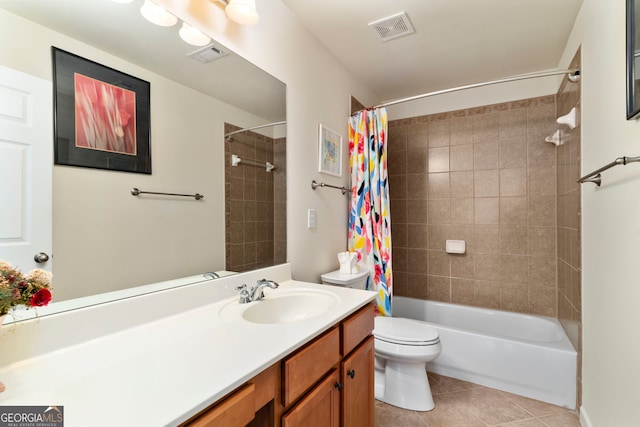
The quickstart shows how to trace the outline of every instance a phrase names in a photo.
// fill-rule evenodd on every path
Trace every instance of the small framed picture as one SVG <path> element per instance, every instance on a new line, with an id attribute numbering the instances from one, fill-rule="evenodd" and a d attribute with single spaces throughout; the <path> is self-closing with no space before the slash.
<path id="1" fill-rule="evenodd" d="M 341 177 L 342 175 L 342 136 L 321 124 L 319 126 L 319 172 L 330 175 Z"/>
<path id="2" fill-rule="evenodd" d="M 151 174 L 150 133 L 150 84 L 143 80 L 52 46 L 54 99 L 54 164 Z"/>

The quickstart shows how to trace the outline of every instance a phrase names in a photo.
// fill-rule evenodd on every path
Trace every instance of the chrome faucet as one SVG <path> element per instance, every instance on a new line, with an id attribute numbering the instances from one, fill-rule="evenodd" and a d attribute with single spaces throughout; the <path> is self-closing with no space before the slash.
<path id="1" fill-rule="evenodd" d="M 257 281 L 257 285 L 251 288 L 251 290 L 247 290 L 247 285 L 245 284 L 236 287 L 235 289 L 240 291 L 240 296 L 239 303 L 242 304 L 260 300 L 264 298 L 263 288 L 268 287 L 274 289 L 278 289 L 279 284 L 272 280 L 262 279 Z"/>

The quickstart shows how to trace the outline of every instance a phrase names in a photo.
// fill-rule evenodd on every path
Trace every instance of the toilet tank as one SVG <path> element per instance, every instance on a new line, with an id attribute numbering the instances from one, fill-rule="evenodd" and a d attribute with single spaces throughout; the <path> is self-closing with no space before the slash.
<path id="1" fill-rule="evenodd" d="M 321 275 L 322 284 L 359 289 L 366 289 L 367 280 L 369 275 L 369 271 L 364 271 L 357 273 L 342 273 L 338 270 Z"/>

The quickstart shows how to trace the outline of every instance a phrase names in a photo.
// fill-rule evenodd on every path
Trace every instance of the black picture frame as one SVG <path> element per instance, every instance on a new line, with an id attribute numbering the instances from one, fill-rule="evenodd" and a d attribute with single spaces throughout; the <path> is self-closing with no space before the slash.
<path id="1" fill-rule="evenodd" d="M 627 89 L 626 106 L 627 120 L 637 119 L 640 115 L 640 77 L 638 74 L 640 71 L 640 28 L 637 26 L 640 21 L 640 0 L 626 0 L 626 56 Z"/>
<path id="2" fill-rule="evenodd" d="M 151 174 L 150 127 L 150 86 L 149 82 L 52 46 L 54 119 L 54 164 L 128 172 Z"/>

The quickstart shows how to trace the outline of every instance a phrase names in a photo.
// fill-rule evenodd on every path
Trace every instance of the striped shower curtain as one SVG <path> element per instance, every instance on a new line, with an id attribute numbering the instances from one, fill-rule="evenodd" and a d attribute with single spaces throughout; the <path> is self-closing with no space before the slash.
<path id="1" fill-rule="evenodd" d="M 348 238 L 348 250 L 360 253 L 360 265 L 368 268 L 371 273 L 367 288 L 378 292 L 377 303 L 377 314 L 391 316 L 391 303 L 393 286 L 392 277 L 391 246 L 391 231 L 387 169 L 387 110 L 383 108 L 372 110 L 363 110 L 352 116 L 349 122 L 349 143 L 351 186 Z"/>

